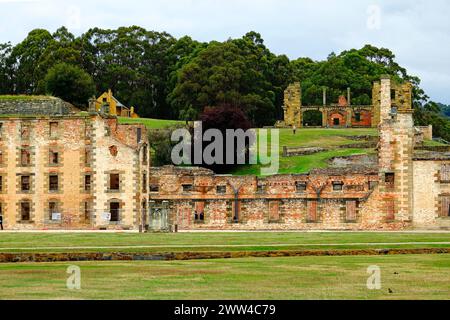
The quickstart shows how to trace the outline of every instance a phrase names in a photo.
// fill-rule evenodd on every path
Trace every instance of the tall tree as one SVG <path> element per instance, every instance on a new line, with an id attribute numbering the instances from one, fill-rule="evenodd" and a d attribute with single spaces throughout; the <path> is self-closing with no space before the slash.
<path id="1" fill-rule="evenodd" d="M 95 86 L 93 81 L 89 74 L 88 74 L 83 70 L 78 67 L 64 63 L 60 63 L 52 67 L 48 72 L 43 82 L 47 93 L 61 98 L 66 101 L 71 103 L 83 110 L 87 110 L 88 100 L 95 93 Z"/>

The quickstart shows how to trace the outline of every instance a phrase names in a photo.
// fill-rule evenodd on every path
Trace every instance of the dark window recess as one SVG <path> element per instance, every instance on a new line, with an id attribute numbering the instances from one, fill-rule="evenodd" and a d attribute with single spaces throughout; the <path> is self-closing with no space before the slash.
<path id="1" fill-rule="evenodd" d="M 148 160 L 148 150 L 147 146 L 144 146 L 143 151 L 143 163 L 146 164 L 147 164 Z"/>
<path id="2" fill-rule="evenodd" d="M 120 178 L 119 174 L 110 174 L 110 190 L 120 190 Z"/>
<path id="3" fill-rule="evenodd" d="M 23 166 L 27 166 L 31 164 L 31 155 L 29 151 L 24 149 L 22 149 L 21 152 L 21 165 Z"/>
<path id="4" fill-rule="evenodd" d="M 21 220 L 24 221 L 30 221 L 30 219 L 31 207 L 30 202 L 23 202 L 21 203 L 20 204 L 21 216 Z"/>
<path id="5" fill-rule="evenodd" d="M 141 128 L 137 128 L 136 131 L 137 139 L 137 143 L 140 143 L 141 142 L 142 134 L 142 130 Z"/>
<path id="6" fill-rule="evenodd" d="M 49 202 L 49 219 L 52 220 L 53 220 L 53 214 L 58 213 L 57 203 L 55 202 Z"/>
<path id="7" fill-rule="evenodd" d="M 385 183 L 387 188 L 394 188 L 395 182 L 395 173 L 386 173 L 385 176 Z"/>
<path id="8" fill-rule="evenodd" d="M 0 192 L 4 191 L 3 190 L 3 176 L 0 176 Z"/>
<path id="9" fill-rule="evenodd" d="M 89 202 L 84 202 L 84 216 L 85 220 L 90 220 L 90 213 L 91 211 Z"/>
<path id="10" fill-rule="evenodd" d="M 299 192 L 305 192 L 307 188 L 307 184 L 304 182 L 296 182 L 296 191 Z"/>
<path id="11" fill-rule="evenodd" d="M 3 152 L 0 151 L 0 165 L 3 164 Z"/>
<path id="12" fill-rule="evenodd" d="M 90 191 L 91 189 L 91 175 L 85 175 L 85 181 L 84 185 L 85 187 L 85 191 Z"/>
<path id="13" fill-rule="evenodd" d="M 263 184 L 258 184 L 257 187 L 257 193 L 264 193 L 265 191 L 265 185 Z"/>
<path id="14" fill-rule="evenodd" d="M 58 191 L 59 187 L 59 180 L 57 175 L 50 175 L 49 178 L 49 190 L 52 191 Z"/>
<path id="15" fill-rule="evenodd" d="M 355 120 L 356 122 L 360 122 L 361 120 L 361 113 L 357 112 L 359 113 L 355 113 Z"/>
<path id="16" fill-rule="evenodd" d="M 111 202 L 113 203 L 110 203 L 110 208 L 111 222 L 118 222 L 120 219 L 120 203 L 115 202 Z"/>
<path id="17" fill-rule="evenodd" d="M 55 164 L 59 164 L 59 154 L 58 152 L 50 151 L 50 164 L 57 165 Z"/>
<path id="18" fill-rule="evenodd" d="M 183 184 L 182 187 L 183 188 L 183 192 L 192 192 L 193 190 L 193 185 L 191 184 Z"/>
<path id="19" fill-rule="evenodd" d="M 143 193 L 147 193 L 147 174 L 144 173 L 142 177 L 143 182 L 142 180 L 143 185 L 141 186 L 143 186 L 142 191 Z"/>
<path id="20" fill-rule="evenodd" d="M 159 192 L 159 185 L 155 184 L 151 184 L 150 187 L 150 192 Z"/>
<path id="21" fill-rule="evenodd" d="M 226 194 L 226 186 L 217 186 L 216 189 L 216 193 L 219 194 Z"/>
<path id="22" fill-rule="evenodd" d="M 85 165 L 89 165 L 91 160 L 91 152 L 89 150 L 85 150 Z"/>
<path id="23" fill-rule="evenodd" d="M 396 99 L 396 90 L 395 89 L 391 89 L 391 99 L 394 100 Z"/>
<path id="24" fill-rule="evenodd" d="M 30 183 L 30 176 L 21 176 L 21 191 L 26 191 L 24 192 L 30 191 L 31 188 Z"/>
<path id="25" fill-rule="evenodd" d="M 333 182 L 333 191 L 342 191 L 343 189 L 344 183 L 342 182 Z"/>

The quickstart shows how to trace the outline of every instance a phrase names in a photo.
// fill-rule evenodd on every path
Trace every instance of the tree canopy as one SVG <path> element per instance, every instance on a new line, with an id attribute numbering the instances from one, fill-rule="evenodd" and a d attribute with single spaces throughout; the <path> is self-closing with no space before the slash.
<path id="1" fill-rule="evenodd" d="M 255 32 L 249 32 L 242 37 L 221 42 L 214 41 L 203 43 L 186 36 L 177 39 L 167 33 L 151 31 L 135 26 L 112 29 L 92 28 L 77 38 L 63 26 L 53 33 L 43 29 L 32 30 L 24 40 L 14 46 L 10 43 L 0 44 L 0 94 L 44 94 L 47 90 L 46 77 L 52 68 L 62 63 L 82 69 L 93 79 L 96 95 L 111 88 L 118 99 L 129 106 L 135 106 L 137 113 L 143 117 L 170 119 L 197 120 L 206 108 L 223 105 L 241 109 L 254 126 L 273 125 L 276 120 L 282 118 L 283 91 L 293 80 L 302 82 L 303 104 L 321 104 L 323 87 L 327 88 L 328 101 L 337 101 L 338 97 L 351 87 L 353 104 L 371 104 L 371 84 L 383 74 L 388 74 L 398 81 L 411 81 L 414 86 L 414 107 L 423 113 L 432 112 L 424 107 L 431 102 L 420 86 L 420 79 L 412 75 L 396 61 L 395 53 L 386 48 L 380 48 L 370 45 L 337 53 L 331 53 L 324 61 L 315 61 L 307 57 L 290 60 L 287 56 L 274 54 L 267 48 L 261 35 Z M 441 105 L 442 112 L 437 113 L 438 118 L 449 111 Z"/>

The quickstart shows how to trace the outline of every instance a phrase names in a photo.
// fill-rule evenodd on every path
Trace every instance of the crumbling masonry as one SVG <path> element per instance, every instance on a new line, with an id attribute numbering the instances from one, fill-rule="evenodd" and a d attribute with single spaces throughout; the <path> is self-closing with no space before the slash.
<path id="1" fill-rule="evenodd" d="M 278 175 L 262 178 L 254 176 L 222 176 L 201 168 L 178 168 L 174 167 L 152 168 L 150 184 L 150 230 L 200 230 L 204 229 L 227 230 L 387 230 L 422 229 L 442 229 L 450 227 L 450 154 L 427 152 L 418 153 L 413 150 L 416 131 L 413 125 L 412 92 L 410 84 L 395 84 L 386 76 L 373 86 L 374 105 L 370 125 L 377 124 L 380 132 L 378 147 L 378 164 L 370 167 L 357 166 L 313 171 L 303 175 Z M 299 128 L 302 109 L 300 104 L 286 108 L 286 119 L 296 119 Z M 299 85 L 295 84 L 287 89 L 287 101 L 298 101 L 300 97 Z M 326 107 L 323 112 L 330 112 Z"/>

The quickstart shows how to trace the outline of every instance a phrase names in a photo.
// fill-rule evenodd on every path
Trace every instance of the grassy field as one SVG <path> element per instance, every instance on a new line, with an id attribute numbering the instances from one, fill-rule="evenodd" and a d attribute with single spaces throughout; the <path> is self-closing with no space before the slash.
<path id="1" fill-rule="evenodd" d="M 0 299 L 193 299 L 197 300 L 206 299 L 383 299 L 450 299 L 450 255 L 405 255 L 397 256 L 313 257 L 279 258 L 251 258 L 227 260 L 123 262 L 76 262 L 81 270 L 81 290 L 70 290 L 66 288 L 66 281 L 69 275 L 65 272 L 70 263 L 0 264 Z M 367 268 L 373 265 L 381 267 L 381 290 L 368 290 L 366 283 L 369 276 Z"/>
<path id="2" fill-rule="evenodd" d="M 108 252 L 113 251 L 136 252 L 208 251 L 253 251 L 276 250 L 318 249 L 354 249 L 367 248 L 376 249 L 399 248 L 419 248 L 450 247 L 450 233 L 384 233 L 380 232 L 372 233 L 357 232 L 341 233 L 336 232 L 322 233 L 280 232 L 242 232 L 240 233 L 173 233 L 167 234 L 109 233 L 0 233 L 0 252 L 66 252 L 70 251 L 83 252 Z"/>
<path id="3" fill-rule="evenodd" d="M 184 121 L 168 120 L 155 119 L 141 118 L 131 118 L 119 117 L 119 123 L 124 124 L 129 124 L 138 123 L 143 124 L 149 129 L 162 129 L 175 125 L 180 124 L 184 124 Z"/>

